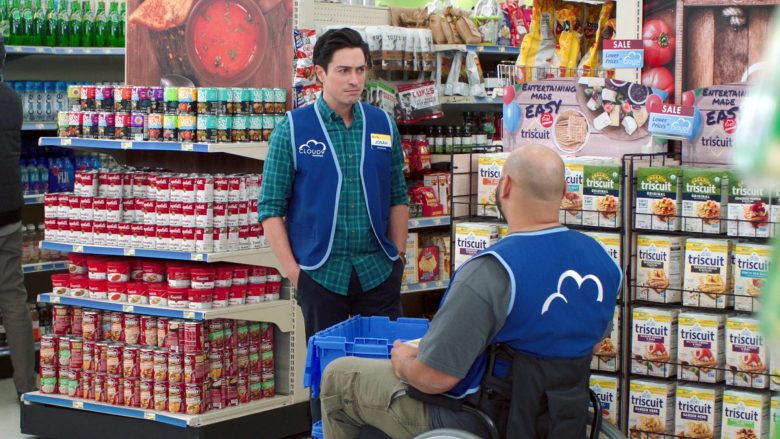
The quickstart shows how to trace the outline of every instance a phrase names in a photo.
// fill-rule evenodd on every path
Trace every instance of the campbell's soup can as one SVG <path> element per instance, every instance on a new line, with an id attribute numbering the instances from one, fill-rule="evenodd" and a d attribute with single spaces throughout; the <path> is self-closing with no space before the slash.
<path id="1" fill-rule="evenodd" d="M 123 333 L 124 339 L 123 341 L 127 344 L 133 345 L 139 343 L 140 329 L 140 316 L 133 314 L 123 314 Z"/>
<path id="2" fill-rule="evenodd" d="M 183 323 L 184 352 L 200 352 L 204 350 L 205 338 L 203 328 L 203 324 L 200 322 L 187 321 Z"/>
<path id="3" fill-rule="evenodd" d="M 218 228 L 228 227 L 227 221 L 228 207 L 228 203 L 217 203 L 213 205 L 213 227 Z"/>
<path id="4" fill-rule="evenodd" d="M 94 387 L 93 389 L 94 381 L 94 372 L 85 370 L 86 371 L 82 371 L 81 382 L 81 391 L 79 397 L 84 399 L 88 399 L 90 400 L 94 399 Z"/>
<path id="5" fill-rule="evenodd" d="M 249 375 L 239 375 L 237 381 L 237 387 L 239 404 L 243 404 L 247 403 L 251 401 L 251 397 L 249 391 Z"/>
<path id="6" fill-rule="evenodd" d="M 216 287 L 213 291 L 212 308 L 224 308 L 230 306 L 229 297 L 230 287 Z"/>
<path id="7" fill-rule="evenodd" d="M 82 338 L 77 336 L 72 336 L 68 338 L 70 357 L 70 362 L 69 366 L 71 370 L 82 370 L 83 366 L 84 356 L 84 342 Z"/>
<path id="8" fill-rule="evenodd" d="M 151 104 L 151 98 L 150 91 L 149 87 L 137 86 L 132 87 L 131 100 L 131 111 L 137 111 L 141 113 L 149 113 Z"/>
<path id="9" fill-rule="evenodd" d="M 167 201 L 157 201 L 155 205 L 155 223 L 159 226 L 170 226 L 170 203 Z"/>
<path id="10" fill-rule="evenodd" d="M 153 362 L 153 377 L 155 382 L 163 382 L 167 381 L 168 375 L 168 350 L 164 348 L 159 348 L 154 351 Z"/>
<path id="11" fill-rule="evenodd" d="M 214 203 L 227 203 L 229 194 L 229 177 L 221 174 L 214 175 L 213 192 Z"/>
<path id="12" fill-rule="evenodd" d="M 199 175 L 195 177 L 195 202 L 214 202 L 214 177 L 207 175 Z"/>
<path id="13" fill-rule="evenodd" d="M 163 130 L 162 141 L 177 141 L 178 137 L 178 116 L 174 114 L 164 114 L 163 117 Z"/>
<path id="14" fill-rule="evenodd" d="M 41 365 L 40 370 L 40 392 L 44 394 L 57 394 L 57 381 L 58 377 L 57 368 L 53 366 L 47 366 Z"/>
<path id="15" fill-rule="evenodd" d="M 151 410 L 154 409 L 154 387 L 155 383 L 151 380 L 141 380 L 139 384 L 139 408 L 147 410 Z"/>
<path id="16" fill-rule="evenodd" d="M 142 315 L 139 318 L 139 323 L 140 329 L 138 343 L 143 346 L 157 346 L 157 338 L 158 332 L 157 323 L 157 318 L 152 316 Z"/>
<path id="17" fill-rule="evenodd" d="M 99 341 L 100 337 L 100 314 L 98 311 L 84 310 L 82 314 L 82 337 L 88 341 Z"/>
<path id="18" fill-rule="evenodd" d="M 195 242 L 195 252 L 206 253 L 210 253 L 214 251 L 213 234 L 213 229 L 209 227 L 210 228 L 195 228 L 194 230 L 195 234 L 194 238 Z"/>
<path id="19" fill-rule="evenodd" d="M 128 407 L 140 407 L 140 381 L 133 378 L 128 378 L 126 377 L 122 379 L 123 397 L 124 405 Z"/>
<path id="20" fill-rule="evenodd" d="M 48 334 L 41 336 L 40 347 L 40 362 L 41 366 L 54 367 L 58 366 L 58 357 L 59 353 L 58 340 L 57 336 L 53 334 Z"/>
<path id="21" fill-rule="evenodd" d="M 94 111 L 83 111 L 82 114 L 82 137 L 87 138 L 98 138 L 99 127 L 98 126 L 98 113 Z"/>
<path id="22" fill-rule="evenodd" d="M 68 335 L 71 331 L 71 324 L 70 307 L 62 305 L 55 305 L 52 307 L 53 325 L 53 333 L 57 335 Z"/>
<path id="23" fill-rule="evenodd" d="M 224 362 L 224 349 L 211 349 L 208 353 L 208 357 L 207 361 L 208 365 L 208 376 L 211 381 L 213 387 L 218 387 L 222 385 Z"/>
<path id="24" fill-rule="evenodd" d="M 138 374 L 141 380 L 150 380 L 154 379 L 154 359 L 156 348 L 150 347 L 144 347 L 138 349 Z"/>
<path id="25" fill-rule="evenodd" d="M 182 353 L 176 352 L 168 352 L 168 383 L 182 383 L 184 379 L 183 375 L 184 371 L 183 358 Z"/>
<path id="26" fill-rule="evenodd" d="M 169 327 L 170 321 L 168 318 L 163 317 L 159 317 L 157 323 L 157 347 L 164 347 L 166 346 Z"/>
<path id="27" fill-rule="evenodd" d="M 196 203 L 196 177 L 192 175 L 182 175 L 182 192 L 180 201 L 183 203 Z"/>
<path id="28" fill-rule="evenodd" d="M 199 118 L 205 115 L 217 115 L 217 107 L 216 103 L 218 100 L 218 93 L 216 88 L 204 87 L 197 88 L 197 103 L 196 110 Z"/>
<path id="29" fill-rule="evenodd" d="M 161 114 L 149 114 L 145 116 L 146 118 L 146 131 L 145 129 L 146 137 L 151 141 L 159 141 L 163 139 L 164 120 L 164 116 Z"/>
<path id="30" fill-rule="evenodd" d="M 95 367 L 94 355 L 95 353 L 95 342 L 91 341 L 84 341 L 83 347 L 82 360 L 82 369 L 85 371 L 94 371 Z"/>
<path id="31" fill-rule="evenodd" d="M 155 381 L 153 391 L 154 410 L 161 411 L 168 411 L 168 383 L 165 382 Z"/>
<path id="32" fill-rule="evenodd" d="M 81 85 L 80 102 L 80 107 L 82 111 L 96 111 L 96 86 L 86 85 Z"/>
<path id="33" fill-rule="evenodd" d="M 70 351 L 69 336 L 58 336 L 57 343 L 57 366 L 61 369 L 68 369 L 70 366 Z"/>
<path id="34" fill-rule="evenodd" d="M 140 347 L 127 345 L 123 348 L 122 357 L 122 375 L 126 378 L 140 378 Z"/>
<path id="35" fill-rule="evenodd" d="M 262 399 L 262 382 L 260 374 L 249 374 L 249 386 L 250 400 L 254 401 Z"/>
<path id="36" fill-rule="evenodd" d="M 132 139 L 132 132 L 131 134 L 132 122 L 131 113 L 125 112 L 117 112 L 114 117 L 114 139 Z"/>
<path id="37" fill-rule="evenodd" d="M 203 352 L 186 352 L 183 354 L 184 370 L 184 382 L 188 384 L 193 383 L 203 383 L 206 376 L 206 360 Z"/>
<path id="38" fill-rule="evenodd" d="M 76 110 L 80 110 L 81 85 L 68 85 L 67 90 L 67 94 L 68 104 L 67 108 L 74 111 Z"/>
<path id="39" fill-rule="evenodd" d="M 249 369 L 251 373 L 261 373 L 260 352 L 260 348 L 259 343 L 250 343 L 248 347 L 248 363 Z"/>
<path id="40" fill-rule="evenodd" d="M 112 343 L 107 346 L 106 363 L 106 374 L 114 377 L 122 375 L 123 345 L 120 343 Z"/>
<path id="41" fill-rule="evenodd" d="M 225 329 L 224 324 L 222 320 L 215 319 L 207 321 L 207 329 L 208 335 L 209 345 L 211 349 L 220 349 L 224 348 L 225 344 Z"/>
<path id="42" fill-rule="evenodd" d="M 182 383 L 176 383 L 170 382 L 172 383 L 168 383 L 168 411 L 172 413 L 184 413 L 185 411 L 184 401 L 185 387 Z"/>
<path id="43" fill-rule="evenodd" d="M 196 137 L 199 142 L 217 143 L 218 139 L 217 130 L 217 116 L 208 115 L 197 116 L 196 129 Z"/>
<path id="44" fill-rule="evenodd" d="M 57 372 L 57 388 L 56 393 L 62 395 L 67 395 L 69 390 L 69 368 L 59 368 Z"/>
<path id="45" fill-rule="evenodd" d="M 204 413 L 205 409 L 204 404 L 204 385 L 201 383 L 189 383 L 185 385 L 185 414 L 192 415 Z"/>
<path id="46" fill-rule="evenodd" d="M 196 130 L 197 126 L 196 121 L 196 116 L 192 115 L 179 115 L 177 120 L 178 136 L 178 140 L 181 142 L 193 142 L 196 138 Z"/>
<path id="47" fill-rule="evenodd" d="M 114 139 L 115 131 L 115 116 L 113 112 L 107 112 L 103 111 L 98 113 L 98 138 L 103 139 Z"/>
<path id="48" fill-rule="evenodd" d="M 178 113 L 181 115 L 194 115 L 196 112 L 196 103 L 198 99 L 198 89 L 191 87 L 178 87 Z"/>
<path id="49" fill-rule="evenodd" d="M 151 101 L 150 113 L 165 113 L 164 87 L 153 87 L 150 89 Z"/>
<path id="50" fill-rule="evenodd" d="M 195 227 L 195 209 L 196 203 L 182 203 L 182 210 L 181 227 Z"/>
<path id="51" fill-rule="evenodd" d="M 126 86 L 118 86 L 114 88 L 114 103 L 113 110 L 118 113 L 121 112 L 128 112 L 132 110 L 132 87 Z"/>
<path id="52" fill-rule="evenodd" d="M 122 384 L 122 378 L 118 376 L 106 376 L 106 402 L 112 405 L 121 405 L 125 404 L 123 400 L 124 392 Z"/>
<path id="53" fill-rule="evenodd" d="M 250 370 L 249 365 L 249 351 L 248 346 L 244 345 L 238 347 L 236 351 L 237 361 L 237 370 L 239 375 L 248 374 Z"/>
<path id="54" fill-rule="evenodd" d="M 92 386 L 92 392 L 93 400 L 97 402 L 107 402 L 106 391 L 106 385 L 107 377 L 105 373 L 96 373 L 93 375 Z"/>

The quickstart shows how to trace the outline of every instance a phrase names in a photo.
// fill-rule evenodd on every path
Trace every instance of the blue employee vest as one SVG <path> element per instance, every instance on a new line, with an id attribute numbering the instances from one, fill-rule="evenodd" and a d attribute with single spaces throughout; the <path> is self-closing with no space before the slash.
<path id="1" fill-rule="evenodd" d="M 561 227 L 544 231 L 512 234 L 478 254 L 475 258 L 490 254 L 496 257 L 510 275 L 511 293 L 505 324 L 490 344 L 503 343 L 520 352 L 543 358 L 574 359 L 590 354 L 594 345 L 600 341 L 609 322 L 613 317 L 618 292 L 622 283 L 622 271 L 598 242 L 581 233 Z M 465 377 L 447 395 L 460 398 L 478 391 L 486 366 L 487 355 L 483 353 L 477 359 Z"/>
<path id="2" fill-rule="evenodd" d="M 342 180 L 341 167 L 316 103 L 287 113 L 289 118 L 295 175 L 292 193 L 286 219 L 287 230 L 292 252 L 302 269 L 311 270 L 319 268 L 329 257 L 334 239 Z M 392 260 L 398 259 L 398 251 L 388 237 L 390 209 L 392 149 L 392 125 L 386 112 L 370 105 L 358 103 L 363 116 L 363 142 L 360 160 L 362 186 L 371 226 L 375 235 L 388 257 Z"/>

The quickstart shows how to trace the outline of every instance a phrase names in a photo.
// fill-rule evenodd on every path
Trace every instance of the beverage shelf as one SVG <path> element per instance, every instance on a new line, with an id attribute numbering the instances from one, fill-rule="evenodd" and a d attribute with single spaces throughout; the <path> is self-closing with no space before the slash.
<path id="1" fill-rule="evenodd" d="M 32 195 L 25 195 L 24 198 L 24 204 L 27 205 L 31 205 L 40 204 L 44 202 L 44 194 L 34 194 Z"/>
<path id="2" fill-rule="evenodd" d="M 46 121 L 44 122 L 24 122 L 22 126 L 22 131 L 51 131 L 56 130 L 57 127 L 56 122 L 50 121 Z"/>
<path id="3" fill-rule="evenodd" d="M 227 143 L 177 142 L 145 141 L 103 139 L 70 138 L 66 137 L 40 137 L 39 146 L 73 147 L 99 149 L 122 150 L 165 151 L 209 153 L 225 153 L 258 160 L 265 160 L 269 148 L 267 142 Z"/>
<path id="4" fill-rule="evenodd" d="M 53 262 L 45 262 L 26 264 L 22 265 L 22 269 L 25 274 L 32 273 L 54 271 L 66 270 L 68 267 L 68 261 L 55 261 Z"/>
<path id="5" fill-rule="evenodd" d="M 106 55 L 125 56 L 125 48 L 103 47 L 60 47 L 38 46 L 11 45 L 6 47 L 6 52 L 9 54 L 47 55 L 76 56 L 82 56 L 86 55 L 93 56 L 102 56 Z"/>

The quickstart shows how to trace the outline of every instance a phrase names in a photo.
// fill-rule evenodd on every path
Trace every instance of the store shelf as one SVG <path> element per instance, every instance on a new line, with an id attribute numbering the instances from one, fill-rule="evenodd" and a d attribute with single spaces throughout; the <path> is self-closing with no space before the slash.
<path id="1" fill-rule="evenodd" d="M 435 52 L 450 51 L 456 50 L 459 51 L 473 51 L 479 53 L 492 54 L 519 55 L 520 51 L 520 47 L 508 46 L 476 45 L 453 44 L 446 44 L 442 45 L 434 45 L 433 47 Z"/>
<path id="2" fill-rule="evenodd" d="M 229 262 L 281 268 L 270 247 L 255 249 L 215 253 L 182 252 L 176 251 L 99 246 L 41 241 L 40 248 L 48 250 L 114 256 L 129 256 L 176 260 L 208 262 Z"/>
<path id="3" fill-rule="evenodd" d="M 37 302 L 74 306 L 118 312 L 203 321 L 224 318 L 276 323 L 282 331 L 286 332 L 292 329 L 291 325 L 292 301 L 288 300 L 279 300 L 259 303 L 234 306 L 223 308 L 204 310 L 181 309 L 147 305 L 136 305 L 128 303 L 112 302 L 101 300 L 57 295 L 52 293 L 38 294 Z"/>
<path id="4" fill-rule="evenodd" d="M 688 238 L 707 239 L 730 240 L 747 241 L 759 243 L 768 243 L 774 238 L 768 237 L 733 236 L 726 235 L 726 233 L 714 234 L 703 233 L 687 231 L 670 231 L 650 229 L 643 229 L 635 228 L 631 231 L 636 234 L 646 235 L 647 234 L 654 235 L 675 236 L 679 236 Z M 721 220 L 726 222 L 729 220 Z"/>
<path id="5" fill-rule="evenodd" d="M 7 357 L 11 355 L 9 347 L 2 347 L 4 348 L 0 348 L 0 357 Z M 34 348 L 36 352 L 40 350 L 40 342 L 36 342 L 34 345 Z"/>
<path id="6" fill-rule="evenodd" d="M 411 293 L 429 291 L 433 291 L 442 290 L 447 288 L 450 280 L 445 280 L 443 281 L 435 281 L 416 284 L 407 284 L 401 286 L 401 293 Z"/>
<path id="7" fill-rule="evenodd" d="M 35 194 L 33 195 L 25 195 L 24 198 L 24 204 L 27 205 L 31 205 L 40 204 L 44 202 L 44 194 Z"/>
<path id="8" fill-rule="evenodd" d="M 22 126 L 22 131 L 53 131 L 57 129 L 56 122 L 50 121 L 48 122 L 24 122 Z"/>
<path id="9" fill-rule="evenodd" d="M 198 415 L 189 415 L 172 413 L 128 407 L 111 405 L 78 398 L 73 398 L 63 395 L 57 395 L 43 394 L 37 391 L 23 394 L 22 401 L 28 403 L 36 403 L 100 413 L 136 418 L 167 424 L 179 427 L 197 427 L 211 424 L 285 406 L 291 403 L 291 397 L 282 395 Z"/>
<path id="10" fill-rule="evenodd" d="M 494 98 L 490 97 L 485 98 L 470 96 L 440 96 L 440 103 L 447 105 L 473 105 L 477 104 L 482 105 L 502 105 L 503 103 L 502 98 L 498 97 Z"/>
<path id="11" fill-rule="evenodd" d="M 66 270 L 68 267 L 68 261 L 56 261 L 54 262 L 46 262 L 27 264 L 22 265 L 22 269 L 25 274 L 32 273 L 54 271 Z"/>
<path id="12" fill-rule="evenodd" d="M 234 143 L 208 143 L 144 141 L 118 140 L 53 137 L 40 137 L 39 146 L 74 147 L 99 149 L 120 150 L 165 151 L 209 153 L 225 153 L 258 160 L 265 160 L 268 150 L 268 142 Z"/>
<path id="13" fill-rule="evenodd" d="M 408 229 L 415 229 L 448 225 L 451 223 L 451 218 L 448 216 L 440 216 L 438 217 L 428 217 L 412 218 L 409 220 Z"/>
<path id="14" fill-rule="evenodd" d="M 125 48 L 82 47 L 59 47 L 37 46 L 22 46 L 14 45 L 12 46 L 6 46 L 6 52 L 9 54 L 47 55 L 78 56 L 102 56 L 106 55 L 125 56 Z"/>

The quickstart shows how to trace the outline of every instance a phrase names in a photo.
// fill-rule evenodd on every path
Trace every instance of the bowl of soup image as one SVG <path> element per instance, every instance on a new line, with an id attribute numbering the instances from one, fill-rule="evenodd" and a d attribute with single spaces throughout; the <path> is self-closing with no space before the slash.
<path id="1" fill-rule="evenodd" d="M 185 35 L 188 58 L 201 84 L 221 86 L 230 86 L 243 84 L 255 74 L 263 62 L 267 44 L 267 23 L 258 3 L 252 0 L 198 0 L 191 10 L 187 22 Z"/>

